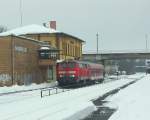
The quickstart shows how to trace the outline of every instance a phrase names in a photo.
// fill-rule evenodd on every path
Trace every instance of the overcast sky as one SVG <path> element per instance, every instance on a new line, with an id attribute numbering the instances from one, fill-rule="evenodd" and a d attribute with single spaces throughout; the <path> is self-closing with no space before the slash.
<path id="1" fill-rule="evenodd" d="M 23 25 L 36 24 L 42 25 L 43 22 L 47 22 L 51 20 L 57 20 L 57 30 L 71 34 L 80 38 L 86 41 L 83 51 L 96 51 L 96 33 L 99 32 L 99 50 L 138 50 L 146 48 L 146 43 L 145 34 L 148 34 L 148 47 L 150 50 L 150 0 L 22 0 L 23 24 Z M 10 29 L 12 29 L 20 26 L 20 21 L 19 0 L 0 0 L 0 24 L 6 26 Z"/>

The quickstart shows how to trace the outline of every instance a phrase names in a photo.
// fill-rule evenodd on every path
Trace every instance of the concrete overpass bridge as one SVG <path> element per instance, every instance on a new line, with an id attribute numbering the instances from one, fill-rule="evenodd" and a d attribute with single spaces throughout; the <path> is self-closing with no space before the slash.
<path id="1" fill-rule="evenodd" d="M 96 60 L 96 61 L 99 60 L 114 60 L 129 59 L 150 59 L 150 51 L 146 51 L 142 50 L 144 51 L 114 51 L 116 52 L 112 51 L 102 52 L 98 54 L 96 53 L 86 53 L 82 54 L 83 61 L 84 60 L 91 60 L 89 61 L 93 60 L 91 61 Z"/>
<path id="2" fill-rule="evenodd" d="M 118 65 L 120 66 L 118 63 L 120 61 L 130 59 L 131 61 L 129 62 L 130 61 L 126 62 L 123 66 L 122 64 L 120 68 L 120 70 L 126 71 L 128 75 L 129 74 L 134 73 L 135 71 L 134 67 L 136 66 L 132 65 L 132 60 L 133 62 L 136 59 L 141 59 L 142 61 L 146 59 L 150 59 L 150 51 L 123 51 L 125 52 L 121 51 L 118 51 L 114 52 L 111 51 L 107 52 L 102 52 L 98 54 L 94 53 L 85 53 L 82 55 L 83 59 L 83 60 L 88 61 L 94 62 L 101 63 L 103 64 L 108 74 L 110 71 L 110 70 L 107 70 L 108 67 L 110 69 L 111 66 L 111 70 L 113 72 L 114 72 L 117 66 L 118 69 Z M 145 67 L 141 68 L 142 67 L 139 67 L 141 71 L 145 71 Z M 145 66 L 145 62 L 144 61 L 143 66 Z"/>

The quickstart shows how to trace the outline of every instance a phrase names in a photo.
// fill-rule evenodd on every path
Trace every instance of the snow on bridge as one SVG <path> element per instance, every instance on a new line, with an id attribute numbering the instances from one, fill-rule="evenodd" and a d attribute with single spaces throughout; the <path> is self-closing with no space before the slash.
<path id="1" fill-rule="evenodd" d="M 150 50 L 122 50 L 114 51 L 110 50 L 112 51 L 99 51 L 98 54 L 95 52 L 89 51 L 85 52 L 84 51 L 82 56 L 83 60 L 94 60 L 92 59 L 99 60 L 107 60 L 112 59 L 110 60 L 115 59 L 150 59 Z"/>

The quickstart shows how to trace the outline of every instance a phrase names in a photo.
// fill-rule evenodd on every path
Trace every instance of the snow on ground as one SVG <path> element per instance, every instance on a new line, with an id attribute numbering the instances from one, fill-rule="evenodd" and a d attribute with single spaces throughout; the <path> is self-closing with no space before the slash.
<path id="1" fill-rule="evenodd" d="M 110 82 L 101 84 L 93 85 L 93 86 L 76 89 L 68 91 L 53 95 L 41 98 L 40 97 L 40 91 L 33 91 L 24 93 L 20 93 L 4 96 L 0 96 L 0 119 L 3 120 L 78 120 L 82 118 L 83 118 L 96 109 L 91 100 L 95 99 L 109 91 L 110 91 L 121 86 L 134 80 L 135 79 L 126 78 L 122 78 L 124 79 L 115 80 L 114 82 Z M 131 77 L 138 78 L 144 75 L 142 74 L 136 74 Z"/>
<path id="2" fill-rule="evenodd" d="M 34 83 L 30 85 L 26 85 L 26 86 L 24 85 L 20 86 L 16 85 L 9 87 L 4 86 L 6 87 L 0 87 L 0 94 L 3 93 L 13 92 L 27 90 L 38 89 L 48 87 L 52 87 L 57 85 L 57 83 L 56 82 L 52 82 L 50 83 L 36 84 L 34 84 Z"/>
<path id="3" fill-rule="evenodd" d="M 110 101 L 110 103 L 111 105 L 108 104 L 109 107 L 113 107 L 112 106 L 117 108 L 117 111 L 108 119 L 111 120 L 149 120 L 150 118 L 150 92 L 149 94 L 150 88 L 150 75 L 147 75 L 147 76 L 143 78 L 139 81 L 124 89 L 119 92 L 111 97 L 110 97 L 106 100 Z M 131 76 L 131 78 L 134 78 L 134 76 Z"/>

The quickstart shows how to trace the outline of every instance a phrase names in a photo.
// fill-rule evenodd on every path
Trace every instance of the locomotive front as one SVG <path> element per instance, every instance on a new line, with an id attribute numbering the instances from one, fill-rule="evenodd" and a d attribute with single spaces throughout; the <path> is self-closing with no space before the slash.
<path id="1" fill-rule="evenodd" d="M 77 63 L 75 62 L 68 62 L 64 61 L 64 62 L 57 63 L 57 80 L 60 86 L 64 85 L 68 85 L 77 83 L 78 75 L 78 71 L 77 73 L 78 69 L 77 71 L 78 67 L 77 69 Z"/>

